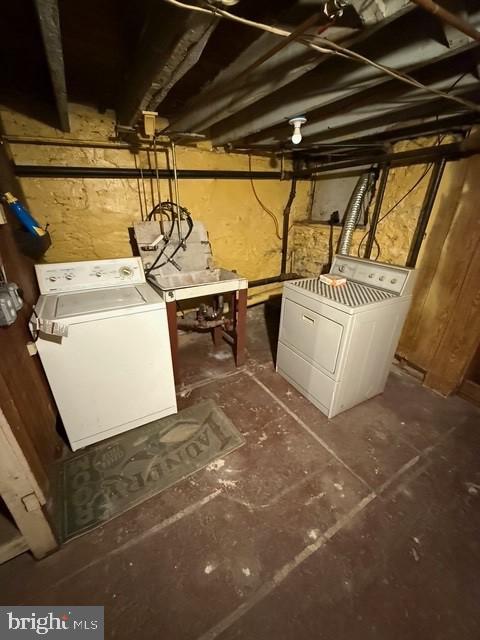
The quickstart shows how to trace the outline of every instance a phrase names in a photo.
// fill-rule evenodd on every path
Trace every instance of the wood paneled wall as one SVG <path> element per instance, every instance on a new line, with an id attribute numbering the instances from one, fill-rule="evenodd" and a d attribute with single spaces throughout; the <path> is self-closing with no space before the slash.
<path id="1" fill-rule="evenodd" d="M 0 225 L 0 257 L 8 279 L 17 283 L 22 289 L 25 302 L 14 325 L 0 328 L 0 406 L 37 480 L 45 495 L 49 496 L 49 473 L 53 462 L 61 448 L 62 442 L 56 431 L 57 411 L 38 357 L 29 355 L 26 345 L 32 339 L 28 330 L 28 322 L 32 307 L 38 297 L 38 293 L 32 261 L 21 254 L 14 239 L 13 230 L 17 222 L 7 213 L 10 224 Z M 21 192 L 11 173 L 9 161 L 0 146 L 0 189 L 2 193 L 9 190 L 21 197 Z"/>
<path id="2" fill-rule="evenodd" d="M 448 189 L 441 192 L 438 212 L 427 232 L 411 310 L 398 349 L 399 355 L 418 368 L 425 372 L 425 385 L 447 395 L 455 391 L 460 385 L 480 341 L 480 223 L 479 207 L 480 197 L 480 156 L 474 156 L 469 159 L 447 165 L 450 174 Z"/>

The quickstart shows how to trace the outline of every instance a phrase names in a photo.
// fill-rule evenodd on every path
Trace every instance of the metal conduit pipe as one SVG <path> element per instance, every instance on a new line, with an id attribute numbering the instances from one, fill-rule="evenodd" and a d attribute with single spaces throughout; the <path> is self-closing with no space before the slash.
<path id="1" fill-rule="evenodd" d="M 348 255 L 352 240 L 354 230 L 357 224 L 364 201 L 368 192 L 374 184 L 375 174 L 374 170 L 361 175 L 355 187 L 349 202 L 344 218 L 343 228 L 339 242 L 338 249 L 339 254 Z"/>
<path id="2" fill-rule="evenodd" d="M 256 287 L 265 286 L 270 284 L 279 283 L 292 279 L 296 279 L 301 277 L 294 273 L 284 273 L 276 276 L 259 279 L 248 282 L 248 288 L 250 289 Z"/>
<path id="3" fill-rule="evenodd" d="M 157 171 L 153 169 L 145 169 L 141 171 L 135 168 L 103 167 L 87 167 L 40 165 L 20 165 L 13 167 L 16 176 L 21 177 L 54 178 L 110 178 L 114 179 L 131 178 L 157 178 Z M 281 180 L 286 176 L 291 177 L 290 173 L 282 175 L 281 171 L 259 171 L 225 170 L 177 169 L 177 179 L 216 179 L 239 180 Z M 172 169 L 158 169 L 158 177 L 163 179 L 175 177 Z"/>

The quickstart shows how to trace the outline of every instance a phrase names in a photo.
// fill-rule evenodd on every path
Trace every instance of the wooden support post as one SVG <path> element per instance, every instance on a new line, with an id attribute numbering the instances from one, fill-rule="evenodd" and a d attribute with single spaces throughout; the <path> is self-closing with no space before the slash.
<path id="1" fill-rule="evenodd" d="M 444 395 L 452 394 L 461 385 L 470 362 L 480 341 L 480 298 L 478 284 L 480 280 L 480 221 L 477 204 L 480 198 L 480 185 L 478 179 L 480 168 L 480 156 L 476 155 L 466 162 L 449 164 L 445 175 L 446 185 L 438 199 L 437 209 L 429 225 L 418 268 L 418 278 L 411 308 L 398 349 L 400 355 L 417 368 L 425 371 L 424 384 Z"/>
<path id="2" fill-rule="evenodd" d="M 234 303 L 234 307 L 233 311 L 235 328 L 234 351 L 235 362 L 237 367 L 244 365 L 246 358 L 246 323 L 247 301 L 247 289 L 240 289 L 233 295 Z"/>
<path id="3" fill-rule="evenodd" d="M 0 495 L 11 514 L 26 544 L 36 558 L 41 558 L 57 548 L 57 544 L 51 527 L 42 509 L 43 496 L 39 495 L 38 485 L 32 481 L 32 475 L 27 462 L 11 431 L 10 427 L 2 411 L 0 409 Z"/>
<path id="4" fill-rule="evenodd" d="M 176 301 L 166 302 L 168 326 L 169 331 L 171 354 L 175 384 L 180 383 L 180 371 L 178 355 L 178 340 L 177 317 L 177 308 Z"/>
<path id="5" fill-rule="evenodd" d="M 0 514 L 0 564 L 1 564 L 29 550 L 29 547 L 24 538 L 18 529 L 4 514 Z"/>

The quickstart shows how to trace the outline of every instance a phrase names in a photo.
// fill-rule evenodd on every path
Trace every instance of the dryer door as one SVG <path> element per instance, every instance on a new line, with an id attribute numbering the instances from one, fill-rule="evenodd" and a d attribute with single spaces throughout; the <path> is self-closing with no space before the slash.
<path id="1" fill-rule="evenodd" d="M 314 364 L 334 375 L 336 368 L 344 331 L 343 325 L 298 303 L 284 297 L 283 302 L 280 341 L 298 352 Z"/>

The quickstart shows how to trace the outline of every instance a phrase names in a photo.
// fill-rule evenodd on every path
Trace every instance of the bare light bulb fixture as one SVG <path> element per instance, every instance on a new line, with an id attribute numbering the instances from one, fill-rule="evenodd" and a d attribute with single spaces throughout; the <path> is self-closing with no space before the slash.
<path id="1" fill-rule="evenodd" d="M 299 144 L 302 139 L 301 126 L 306 123 L 307 119 L 303 116 L 298 116 L 289 120 L 289 124 L 293 126 L 293 133 L 291 137 L 292 144 Z"/>

